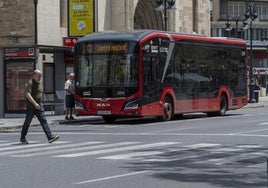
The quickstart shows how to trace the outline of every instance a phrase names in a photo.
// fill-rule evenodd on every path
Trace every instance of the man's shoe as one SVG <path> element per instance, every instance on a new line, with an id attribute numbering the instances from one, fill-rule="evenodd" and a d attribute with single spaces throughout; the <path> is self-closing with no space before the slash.
<path id="1" fill-rule="evenodd" d="M 49 143 L 51 143 L 59 139 L 59 135 L 55 135 L 57 136 L 53 136 L 49 139 Z"/>
<path id="2" fill-rule="evenodd" d="M 20 138 L 21 143 L 24 144 L 28 144 L 29 142 L 24 138 Z"/>
<path id="3" fill-rule="evenodd" d="M 70 116 L 70 120 L 74 120 L 76 119 L 72 116 Z"/>
<path id="4" fill-rule="evenodd" d="M 70 120 L 68 116 L 65 116 L 65 120 Z"/>

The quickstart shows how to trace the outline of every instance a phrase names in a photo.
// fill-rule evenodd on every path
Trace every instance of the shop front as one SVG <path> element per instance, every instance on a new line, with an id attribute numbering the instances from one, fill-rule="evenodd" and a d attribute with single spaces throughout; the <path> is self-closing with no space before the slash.
<path id="1" fill-rule="evenodd" d="M 267 43 L 263 43 L 265 44 L 261 46 L 254 46 L 253 51 L 253 64 L 252 73 L 254 77 L 255 82 L 260 86 L 260 96 L 266 96 L 268 92 L 268 51 L 268 45 Z"/>
<path id="2" fill-rule="evenodd" d="M 1 61 L 0 70 L 2 73 L 0 80 L 2 91 L 0 95 L 0 99 L 2 103 L 0 111 L 0 117 L 19 117 L 25 114 L 26 107 L 25 90 L 25 85 L 31 77 L 34 70 L 39 68 L 43 73 L 43 77 L 44 99 L 45 103 L 50 105 L 45 109 L 52 110 L 60 114 L 64 114 L 64 104 L 62 96 L 57 96 L 57 93 L 62 93 L 64 90 L 64 84 L 66 77 L 66 70 L 73 69 L 72 55 L 71 48 L 69 47 L 41 46 L 19 46 L 15 47 L 11 47 L 0 47 L 0 55 Z"/>
<path id="3" fill-rule="evenodd" d="M 20 113 L 26 109 L 25 88 L 25 83 L 31 78 L 33 70 L 35 69 L 35 52 L 34 48 L 28 47 L 22 48 L 4 48 L 4 82 L 5 90 L 4 88 L 5 94 L 5 113 Z"/>

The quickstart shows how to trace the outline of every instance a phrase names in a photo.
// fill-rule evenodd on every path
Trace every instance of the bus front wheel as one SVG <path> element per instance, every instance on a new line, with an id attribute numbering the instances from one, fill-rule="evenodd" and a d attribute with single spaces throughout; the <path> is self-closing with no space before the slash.
<path id="1" fill-rule="evenodd" d="M 166 97 L 164 101 L 162 113 L 162 116 L 160 116 L 160 120 L 164 121 L 168 121 L 172 119 L 173 115 L 173 105 L 172 101 L 170 97 Z"/>

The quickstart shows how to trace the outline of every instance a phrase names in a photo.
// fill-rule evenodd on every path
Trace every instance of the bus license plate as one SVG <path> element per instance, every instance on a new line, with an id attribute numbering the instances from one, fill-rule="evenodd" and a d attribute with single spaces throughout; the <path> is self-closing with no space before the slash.
<path id="1" fill-rule="evenodd" d="M 105 110 L 100 110 L 96 112 L 98 113 L 96 114 L 101 115 L 111 115 L 111 111 Z"/>

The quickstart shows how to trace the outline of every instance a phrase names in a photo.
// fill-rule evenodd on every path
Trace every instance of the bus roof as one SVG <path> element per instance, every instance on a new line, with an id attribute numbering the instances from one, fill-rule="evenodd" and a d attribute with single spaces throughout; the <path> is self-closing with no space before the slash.
<path id="1" fill-rule="evenodd" d="M 90 41 L 111 40 L 122 40 L 127 41 L 125 40 L 132 41 L 138 41 L 149 34 L 150 34 L 156 31 L 150 30 L 126 30 L 122 31 L 110 30 L 105 30 L 107 31 L 103 31 L 90 34 L 83 37 L 78 40 L 77 42 L 84 42 L 90 40 Z"/>
<path id="2" fill-rule="evenodd" d="M 135 30 L 121 30 L 123 31 L 109 30 L 103 31 L 90 34 L 83 37 L 78 40 L 77 43 L 89 41 L 95 42 L 93 41 L 135 41 L 137 42 L 146 37 L 153 34 L 164 34 L 168 35 L 174 39 L 175 41 L 179 40 L 183 40 L 204 41 L 208 42 L 227 43 L 245 45 L 246 45 L 246 41 L 241 39 L 234 38 L 220 37 L 208 37 L 203 35 L 178 33 L 166 31 L 154 30 L 144 30 L 139 29 Z"/>

